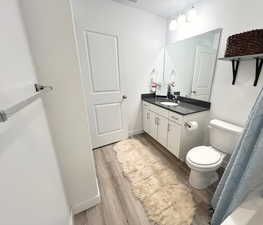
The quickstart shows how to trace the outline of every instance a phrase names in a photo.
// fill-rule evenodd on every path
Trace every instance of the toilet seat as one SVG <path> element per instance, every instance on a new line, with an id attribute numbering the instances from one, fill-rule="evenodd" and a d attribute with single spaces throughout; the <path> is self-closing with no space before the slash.
<path id="1" fill-rule="evenodd" d="M 221 164 L 225 156 L 225 154 L 215 149 L 211 146 L 199 146 L 190 150 L 187 155 L 186 160 L 187 163 L 190 168 L 198 170 L 216 170 Z"/>

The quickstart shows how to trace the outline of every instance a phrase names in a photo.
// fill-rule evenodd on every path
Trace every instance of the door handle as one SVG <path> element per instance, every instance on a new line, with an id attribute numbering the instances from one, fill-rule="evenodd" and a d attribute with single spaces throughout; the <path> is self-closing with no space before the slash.
<path id="1" fill-rule="evenodd" d="M 124 100 L 128 98 L 127 97 L 126 95 L 122 95 L 122 99 Z"/>
<path id="2" fill-rule="evenodd" d="M 196 91 L 192 91 L 193 95 L 194 94 L 198 93 Z"/>

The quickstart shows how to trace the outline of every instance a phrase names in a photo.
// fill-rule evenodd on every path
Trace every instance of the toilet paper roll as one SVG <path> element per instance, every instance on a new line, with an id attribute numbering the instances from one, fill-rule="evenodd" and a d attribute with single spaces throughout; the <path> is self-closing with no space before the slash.
<path id="1" fill-rule="evenodd" d="M 194 121 L 190 121 L 185 124 L 187 130 L 191 131 L 196 130 L 197 130 L 198 126 L 198 122 Z"/>

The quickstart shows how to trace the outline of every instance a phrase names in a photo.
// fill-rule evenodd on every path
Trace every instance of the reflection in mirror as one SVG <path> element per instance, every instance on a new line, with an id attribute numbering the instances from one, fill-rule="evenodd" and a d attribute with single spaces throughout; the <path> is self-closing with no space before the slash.
<path id="1" fill-rule="evenodd" d="M 173 91 L 179 91 L 181 96 L 193 98 L 206 101 L 210 101 L 211 90 L 215 69 L 217 54 L 221 33 L 221 29 L 217 29 L 185 40 L 179 41 L 175 43 L 167 45 L 165 49 L 164 83 L 165 86 L 170 85 Z"/>

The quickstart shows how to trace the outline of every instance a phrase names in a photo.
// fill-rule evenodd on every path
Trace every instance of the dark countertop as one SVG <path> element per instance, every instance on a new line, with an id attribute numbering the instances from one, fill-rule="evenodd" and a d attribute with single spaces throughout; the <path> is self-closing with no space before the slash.
<path id="1" fill-rule="evenodd" d="M 190 100 L 188 97 L 186 101 L 182 96 L 180 99 L 179 105 L 177 106 L 166 106 L 160 103 L 165 101 L 165 102 L 169 101 L 174 102 L 164 97 L 156 97 L 152 95 L 147 94 L 143 94 L 142 96 L 142 100 L 158 106 L 171 111 L 177 113 L 181 115 L 187 115 L 191 114 L 210 110 L 210 103 L 207 102 L 209 104 L 204 104 L 205 102 L 192 99 L 193 102 L 191 102 L 191 98 Z"/>

